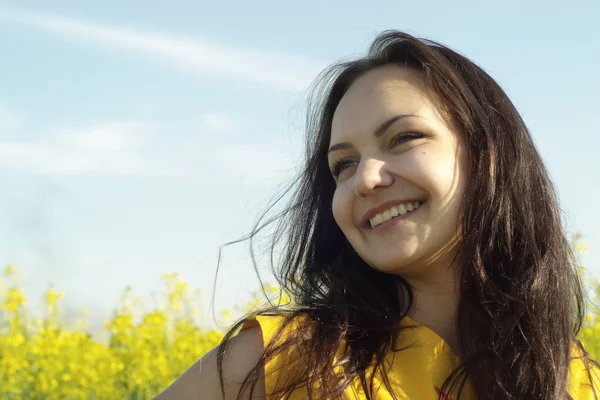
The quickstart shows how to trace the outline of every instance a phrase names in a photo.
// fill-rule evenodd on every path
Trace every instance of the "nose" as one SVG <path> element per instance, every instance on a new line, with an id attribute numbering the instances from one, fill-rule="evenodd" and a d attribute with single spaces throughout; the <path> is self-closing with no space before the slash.
<path id="1" fill-rule="evenodd" d="M 373 159 L 365 159 L 359 165 L 354 176 L 354 194 L 359 197 L 372 195 L 378 187 L 382 187 L 389 186 L 393 181 L 393 176 L 386 170 L 384 161 Z"/>

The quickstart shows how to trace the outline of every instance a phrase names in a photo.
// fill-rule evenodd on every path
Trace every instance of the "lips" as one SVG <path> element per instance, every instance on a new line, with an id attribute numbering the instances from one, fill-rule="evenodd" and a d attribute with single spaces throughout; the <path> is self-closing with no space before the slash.
<path id="1" fill-rule="evenodd" d="M 394 208 L 398 209 L 398 208 L 406 210 L 406 206 L 409 204 L 413 204 L 417 202 L 421 205 L 425 202 L 425 199 L 413 198 L 408 199 L 398 199 L 385 202 L 379 205 L 368 210 L 364 215 L 360 223 L 360 227 L 368 229 L 372 229 L 371 221 L 372 217 L 377 219 L 379 213 L 381 218 L 387 211 L 391 213 Z M 390 220 L 387 217 L 386 220 Z"/>
<path id="2" fill-rule="evenodd" d="M 394 206 L 387 210 L 382 213 L 377 214 L 369 220 L 371 228 L 374 228 L 391 220 L 408 214 L 418 209 L 423 203 L 416 201 L 412 203 L 402 204 L 398 206 Z"/>

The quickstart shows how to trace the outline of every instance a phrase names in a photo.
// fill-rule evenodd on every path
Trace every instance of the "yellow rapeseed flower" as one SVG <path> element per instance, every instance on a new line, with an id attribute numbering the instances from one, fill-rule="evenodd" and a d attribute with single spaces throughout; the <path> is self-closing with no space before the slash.
<path id="1" fill-rule="evenodd" d="M 8 311 L 15 312 L 23 305 L 26 303 L 26 299 L 22 292 L 15 288 L 8 288 L 5 301 L 3 303 L 1 308 Z"/>
<path id="2" fill-rule="evenodd" d="M 10 278 L 16 275 L 18 271 L 17 268 L 11 265 L 7 265 L 4 269 L 3 271 L 3 275 L 8 278 Z"/>
<path id="3" fill-rule="evenodd" d="M 58 292 L 51 290 L 49 290 L 46 295 L 46 301 L 49 307 L 54 308 L 56 307 L 59 300 L 63 297 L 64 297 L 64 292 Z"/>

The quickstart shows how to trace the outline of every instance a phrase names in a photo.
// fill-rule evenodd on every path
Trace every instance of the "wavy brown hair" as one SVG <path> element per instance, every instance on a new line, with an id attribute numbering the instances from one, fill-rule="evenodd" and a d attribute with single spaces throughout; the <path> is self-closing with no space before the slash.
<path id="1" fill-rule="evenodd" d="M 556 194 L 542 159 L 522 118 L 502 88 L 481 68 L 465 57 L 443 45 L 398 31 L 385 31 L 377 37 L 364 57 L 335 64 L 320 76 L 309 106 L 305 164 L 294 182 L 272 205 L 291 195 L 290 205 L 282 212 L 269 219 L 270 207 L 262 215 L 247 240 L 270 224 L 277 222 L 271 246 L 271 260 L 276 251 L 281 261 L 272 266 L 278 282 L 294 299 L 294 304 L 270 312 L 286 316 L 287 324 L 301 315 L 309 323 L 302 324 L 304 331 L 279 344 L 265 347 L 261 359 L 247 377 L 238 398 L 246 391 L 253 392 L 260 369 L 277 354 L 307 346 L 309 350 L 302 352 L 305 368 L 290 371 L 289 380 L 278 389 L 278 396 L 285 398 L 298 387 L 307 387 L 309 398 L 326 399 L 337 398 L 356 378 L 360 381 L 368 399 L 373 399 L 373 377 L 379 374 L 391 393 L 384 366 L 385 353 L 395 351 L 402 321 L 413 305 L 412 287 L 400 276 L 384 274 L 370 267 L 358 256 L 334 221 L 331 205 L 336 185 L 328 167 L 327 155 L 334 111 L 349 87 L 366 72 L 386 64 L 418 70 L 449 116 L 460 127 L 467 145 L 470 176 L 463 200 L 459 254 L 462 264 L 456 324 L 462 363 L 445 381 L 442 391 L 458 390 L 460 396 L 466 383 L 470 381 L 478 399 L 565 399 L 573 342 L 583 351 L 588 371 L 593 362 L 576 339 L 585 313 L 583 291 L 574 256 L 562 225 Z M 248 315 L 228 331 L 219 350 L 218 365 L 224 395 L 222 360 L 227 344 L 244 321 L 253 315 Z M 333 363 L 336 352 L 343 343 L 344 351 L 339 363 L 344 373 L 335 373 Z"/>

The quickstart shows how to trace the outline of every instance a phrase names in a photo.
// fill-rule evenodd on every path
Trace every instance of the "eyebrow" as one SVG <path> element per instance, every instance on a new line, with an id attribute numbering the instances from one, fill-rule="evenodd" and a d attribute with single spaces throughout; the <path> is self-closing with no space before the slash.
<path id="1" fill-rule="evenodd" d="M 401 119 L 412 117 L 422 118 L 418 115 L 412 114 L 400 114 L 395 116 L 394 116 L 389 119 L 381 124 L 373 133 L 376 138 L 381 137 L 389 128 L 392 124 Z M 347 142 L 342 142 L 332 145 L 328 150 L 328 155 L 332 152 L 338 150 L 354 148 L 352 144 Z"/>

